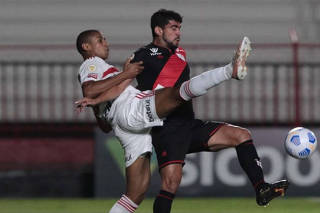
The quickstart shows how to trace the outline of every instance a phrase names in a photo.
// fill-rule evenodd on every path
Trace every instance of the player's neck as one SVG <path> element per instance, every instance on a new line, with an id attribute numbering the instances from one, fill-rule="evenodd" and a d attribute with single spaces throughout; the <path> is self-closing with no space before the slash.
<path id="1" fill-rule="evenodd" d="M 157 46 L 170 50 L 171 50 L 169 46 L 162 40 L 158 39 L 155 38 L 152 43 Z"/>
<path id="2" fill-rule="evenodd" d="M 158 39 L 154 39 L 152 43 L 153 43 L 153 45 L 169 50 L 169 52 L 174 53 L 176 48 L 178 47 L 169 47 L 167 43 L 163 42 L 163 41 Z"/>

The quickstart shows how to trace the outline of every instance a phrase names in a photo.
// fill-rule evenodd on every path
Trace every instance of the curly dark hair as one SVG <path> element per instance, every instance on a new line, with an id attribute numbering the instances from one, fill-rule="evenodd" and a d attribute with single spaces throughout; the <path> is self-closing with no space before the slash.
<path id="1" fill-rule="evenodd" d="M 172 10 L 160 9 L 151 16 L 151 26 L 152 36 L 156 38 L 156 34 L 154 30 L 157 26 L 162 28 L 162 29 L 168 24 L 170 20 L 173 20 L 177 22 L 182 23 L 183 19 L 183 17 L 178 13 Z"/>

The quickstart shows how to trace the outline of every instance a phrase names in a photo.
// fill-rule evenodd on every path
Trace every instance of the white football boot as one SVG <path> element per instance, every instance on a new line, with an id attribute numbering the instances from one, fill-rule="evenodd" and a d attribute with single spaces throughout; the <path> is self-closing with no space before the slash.
<path id="1" fill-rule="evenodd" d="M 251 49 L 251 43 L 248 37 L 244 37 L 237 51 L 234 56 L 233 61 L 233 72 L 232 77 L 238 80 L 241 80 L 245 78 L 247 74 L 246 60 L 250 53 Z"/>

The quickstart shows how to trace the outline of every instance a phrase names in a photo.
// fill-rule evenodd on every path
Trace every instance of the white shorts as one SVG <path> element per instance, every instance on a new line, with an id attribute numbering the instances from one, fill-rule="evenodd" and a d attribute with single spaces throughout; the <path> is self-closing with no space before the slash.
<path id="1" fill-rule="evenodd" d="M 125 159 L 126 167 L 130 166 L 139 156 L 147 152 L 152 152 L 152 143 L 150 131 L 153 126 L 163 126 L 163 120 L 158 117 L 156 113 L 155 102 L 155 96 L 154 91 L 140 91 L 129 85 L 124 91 L 113 103 L 108 115 L 108 119 L 111 123 L 114 131 L 125 151 Z"/>

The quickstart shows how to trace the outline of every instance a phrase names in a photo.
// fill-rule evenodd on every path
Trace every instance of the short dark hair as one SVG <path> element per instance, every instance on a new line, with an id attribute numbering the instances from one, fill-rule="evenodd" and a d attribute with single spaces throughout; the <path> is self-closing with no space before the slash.
<path id="1" fill-rule="evenodd" d="M 158 26 L 162 28 L 162 29 L 168 24 L 170 20 L 173 20 L 177 22 L 182 23 L 182 16 L 178 13 L 172 10 L 160 9 L 151 16 L 151 26 L 152 36 L 156 38 L 156 34 L 154 30 L 156 26 Z"/>
<path id="2" fill-rule="evenodd" d="M 79 53 L 83 56 L 85 54 L 85 50 L 82 48 L 82 44 L 84 43 L 88 43 L 91 36 L 92 36 L 97 33 L 99 33 L 99 31 L 94 29 L 89 29 L 91 30 L 86 30 L 80 33 L 77 38 L 76 42 L 76 46 Z"/>

